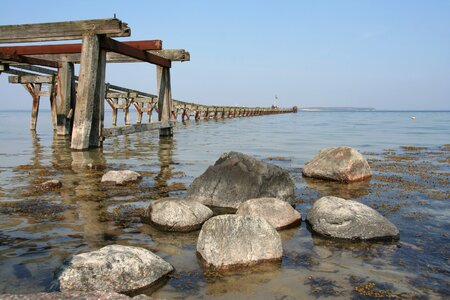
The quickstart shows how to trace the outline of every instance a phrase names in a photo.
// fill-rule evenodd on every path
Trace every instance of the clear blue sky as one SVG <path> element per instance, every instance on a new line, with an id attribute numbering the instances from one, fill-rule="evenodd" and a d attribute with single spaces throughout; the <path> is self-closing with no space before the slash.
<path id="1" fill-rule="evenodd" d="M 381 109 L 419 109 L 450 110 L 450 1 L 444 0 L 315 1 L 116 1 L 103 1 L 6 1 L 1 5 L 0 24 L 16 24 L 88 19 L 112 17 L 114 13 L 132 28 L 130 40 L 162 39 L 166 48 L 183 48 L 191 52 L 191 62 L 174 63 L 172 70 L 173 98 L 207 104 L 270 106 L 277 94 L 280 106 L 360 106 Z M 156 89 L 154 67 L 144 63 L 107 65 L 107 82 L 152 92 Z M 7 84 L 7 76 L 3 74 L 0 78 L 2 109 L 29 109 L 31 105 L 30 97 L 21 86 Z"/>

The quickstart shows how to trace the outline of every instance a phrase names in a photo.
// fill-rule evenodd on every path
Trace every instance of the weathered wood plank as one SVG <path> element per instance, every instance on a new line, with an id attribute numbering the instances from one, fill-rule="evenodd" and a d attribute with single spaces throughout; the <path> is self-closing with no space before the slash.
<path id="1" fill-rule="evenodd" d="M 23 70 L 30 71 L 43 74 L 50 75 L 55 75 L 58 73 L 54 70 L 50 69 L 32 65 L 14 65 L 14 68 Z M 29 75 L 34 75 L 30 73 Z"/>
<path id="2" fill-rule="evenodd" d="M 181 49 L 165 49 L 161 50 L 148 50 L 145 52 L 173 61 L 190 61 L 190 54 L 188 51 Z M 80 53 L 66 53 L 64 54 L 29 54 L 25 57 L 33 58 L 42 59 L 50 61 L 59 61 L 66 60 L 75 63 L 80 63 Z M 111 52 L 107 52 L 106 58 L 108 63 L 125 63 L 142 62 L 142 60 L 137 59 L 124 55 L 117 53 Z M 130 42 L 122 42 L 128 45 L 134 45 Z M 21 64 L 19 63 L 11 63 L 14 64 Z"/>
<path id="3" fill-rule="evenodd" d="M 53 82 L 55 77 L 51 76 L 47 76 L 31 75 L 27 75 L 25 76 L 9 76 L 8 79 L 9 83 L 23 84 L 30 83 L 44 83 L 49 84 Z"/>
<path id="4" fill-rule="evenodd" d="M 99 36 L 92 34 L 85 34 L 83 37 L 83 45 L 79 81 L 77 91 L 77 100 L 75 110 L 74 121 L 71 145 L 71 149 L 83 150 L 92 147 L 99 147 L 101 144 L 100 136 L 102 128 L 102 105 L 104 102 L 104 86 L 105 64 L 105 51 L 101 50 L 100 45 Z"/>
<path id="5" fill-rule="evenodd" d="M 190 61 L 190 53 L 183 49 L 166 49 L 162 50 L 149 50 L 145 52 L 167 59 L 171 61 Z M 136 59 L 120 54 L 111 52 L 107 54 L 107 59 L 108 63 L 121 63 L 140 62 L 140 60 Z"/>
<path id="6" fill-rule="evenodd" d="M 104 34 L 110 37 L 117 37 L 130 36 L 131 30 L 126 23 L 114 18 L 115 19 L 102 19 L 75 21 L 46 23 L 30 24 L 12 25 L 0 26 L 0 43 L 13 43 L 30 42 L 47 41 L 66 40 L 81 39 L 84 33 L 88 31 L 97 34 Z"/>
<path id="7" fill-rule="evenodd" d="M 172 121 L 164 121 L 162 122 L 157 122 L 142 124 L 136 124 L 128 126 L 122 126 L 110 128 L 104 128 L 102 132 L 102 136 L 105 138 L 128 134 L 153 130 L 167 128 L 172 128 L 176 122 Z"/>
<path id="8" fill-rule="evenodd" d="M 171 66 L 171 61 L 169 60 L 147 52 L 133 47 L 117 41 L 110 38 L 103 38 L 101 41 L 101 46 L 103 49 L 124 55 L 160 66 L 168 68 L 172 67 Z"/>
<path id="9" fill-rule="evenodd" d="M 39 58 L 35 58 L 18 55 L 14 55 L 6 54 L 0 52 L 0 61 L 8 61 L 20 63 L 25 64 L 46 66 L 56 68 L 58 67 L 58 63 L 55 61 L 48 60 Z"/>
<path id="10" fill-rule="evenodd" d="M 138 96 L 138 93 L 136 92 L 106 92 L 106 94 L 105 98 L 134 98 Z"/>
<path id="11" fill-rule="evenodd" d="M 133 99 L 133 102 L 138 103 L 157 103 L 158 101 L 156 97 L 152 98 L 146 97 L 137 97 Z"/>
<path id="12" fill-rule="evenodd" d="M 81 42 L 76 44 L 62 44 L 40 45 L 12 46 L 0 47 L 0 52 L 5 54 L 16 55 L 39 55 L 60 54 L 80 54 L 81 52 L 82 46 Z M 141 50 L 162 50 L 162 40 L 144 40 L 142 41 L 128 41 L 122 42 L 125 44 Z M 178 50 L 172 50 L 178 52 L 171 53 L 167 53 L 167 50 L 163 50 L 162 54 L 159 55 L 165 58 L 165 55 L 169 55 L 178 58 L 182 59 L 187 54 L 184 54 Z M 79 60 L 79 55 L 78 56 L 78 62 Z M 158 55 L 158 53 L 153 53 Z"/>

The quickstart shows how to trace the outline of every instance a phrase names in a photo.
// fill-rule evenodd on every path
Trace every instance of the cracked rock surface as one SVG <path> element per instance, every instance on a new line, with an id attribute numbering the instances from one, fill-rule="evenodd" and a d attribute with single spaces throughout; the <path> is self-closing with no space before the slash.
<path id="1" fill-rule="evenodd" d="M 371 177 L 371 170 L 367 161 L 356 149 L 349 147 L 336 147 L 334 148 L 326 148 L 321 150 L 314 158 L 314 159 L 306 164 L 303 169 L 303 176 L 310 177 L 321 179 L 337 181 L 346 183 L 365 180 Z"/>
<path id="2" fill-rule="evenodd" d="M 207 267 L 211 267 L 215 269 L 228 269 L 233 267 L 254 265 L 266 261 L 274 261 L 281 260 L 283 250 L 282 245 L 281 238 L 277 231 L 264 219 L 260 217 L 233 215 L 221 215 L 212 218 L 205 222 L 200 232 L 197 244 L 197 251 L 200 256 Z"/>
<path id="3" fill-rule="evenodd" d="M 143 220 L 150 223 L 160 230 L 184 232 L 199 230 L 204 222 L 213 216 L 213 211 L 209 208 L 199 202 L 190 199 L 168 198 L 163 198 L 152 203 L 149 207 Z"/>
<path id="4" fill-rule="evenodd" d="M 224 207 L 237 209 L 241 203 L 249 199 L 265 197 L 275 197 L 289 202 L 294 196 L 295 185 L 287 171 L 277 166 L 266 163 L 244 154 L 236 152 L 230 152 L 224 154 L 200 176 L 195 179 L 188 189 L 188 196 L 208 206 Z"/>
<path id="5" fill-rule="evenodd" d="M 307 220 L 313 231 L 321 235 L 340 239 L 359 240 L 397 239 L 399 236 L 399 231 L 396 226 L 372 208 L 353 200 L 347 200 L 336 197 L 329 196 L 323 197 L 316 201 L 307 214 Z"/>
<path id="6" fill-rule="evenodd" d="M 171 265 L 155 254 L 150 251 L 143 248 L 117 245 L 110 245 L 95 251 L 80 254 L 69 257 L 56 272 L 50 290 L 55 291 L 83 291 L 87 292 L 91 291 L 126 292 L 149 286 L 156 281 L 173 270 Z"/>
<path id="7" fill-rule="evenodd" d="M 236 214 L 241 215 L 245 215 L 262 217 L 270 223 L 275 229 L 279 230 L 301 222 L 301 214 L 291 206 L 288 202 L 275 198 L 257 198 L 255 199 L 251 199 L 246 201 L 240 205 L 236 213 Z"/>

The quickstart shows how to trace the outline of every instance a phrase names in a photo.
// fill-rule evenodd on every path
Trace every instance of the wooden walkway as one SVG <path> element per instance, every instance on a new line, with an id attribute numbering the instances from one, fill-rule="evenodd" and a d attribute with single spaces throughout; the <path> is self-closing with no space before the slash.
<path id="1" fill-rule="evenodd" d="M 171 94 L 170 71 L 173 61 L 190 61 L 190 53 L 182 49 L 162 49 L 162 41 L 156 40 L 121 42 L 116 41 L 111 37 L 129 36 L 131 31 L 127 24 L 117 19 L 100 19 L 83 21 L 17 25 L 0 26 L 0 43 L 36 42 L 75 39 L 82 39 L 82 44 L 55 44 L 0 47 L 0 73 L 11 74 L 8 82 L 23 85 L 33 98 L 30 129 L 35 131 L 39 111 L 40 97 L 49 96 L 54 129 L 58 135 L 71 135 L 71 149 L 82 150 L 101 146 L 104 138 L 125 134 L 158 129 L 161 136 L 173 135 L 172 127 L 177 120 L 244 117 L 296 112 L 296 107 L 289 109 L 253 107 L 215 106 L 197 104 L 173 99 Z M 154 63 L 157 67 L 157 94 L 152 94 L 105 83 L 105 73 L 106 63 L 140 62 Z M 104 128 L 105 101 L 112 109 L 112 128 Z M 117 126 L 118 111 L 123 111 L 124 126 Z M 137 114 L 135 125 L 131 124 L 130 109 Z M 80 76 L 75 76 L 73 66 L 80 63 Z M 153 112 L 157 113 L 158 119 L 153 121 Z M 148 117 L 143 121 L 144 112 Z M 47 85 L 47 90 L 42 89 Z"/>

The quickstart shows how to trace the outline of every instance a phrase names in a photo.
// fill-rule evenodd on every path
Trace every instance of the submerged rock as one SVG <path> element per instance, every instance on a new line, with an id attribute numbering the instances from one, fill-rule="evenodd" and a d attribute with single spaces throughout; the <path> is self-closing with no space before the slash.
<path id="1" fill-rule="evenodd" d="M 173 231 L 184 232 L 193 231 L 201 228 L 202 224 L 211 217 L 213 216 L 213 211 L 204 205 L 196 201 L 189 199 L 168 198 L 164 198 L 156 201 L 151 204 L 148 209 L 145 216 L 144 221 L 149 222 L 157 228 L 166 231 Z"/>
<path id="2" fill-rule="evenodd" d="M 287 171 L 277 166 L 268 164 L 245 154 L 234 152 L 230 152 L 224 154 L 200 176 L 195 179 L 188 190 L 188 196 L 208 206 L 227 207 L 237 209 L 241 203 L 249 199 L 264 197 L 273 197 L 288 201 L 293 197 L 295 186 Z"/>
<path id="3" fill-rule="evenodd" d="M 142 248 L 127 246 L 115 245 L 111 245 L 102 248 L 96 251 L 75 255 L 67 259 L 59 269 L 55 273 L 55 278 L 51 286 L 50 290 L 55 291 L 103 291 L 126 292 L 149 286 L 156 281 L 173 270 L 172 266 L 161 258 L 150 251 Z"/>
<path id="4" fill-rule="evenodd" d="M 240 205 L 236 213 L 236 214 L 241 215 L 245 215 L 261 217 L 268 221 L 274 228 L 278 230 L 297 224 L 301 223 L 301 214 L 296 210 L 287 202 L 276 198 L 258 198 L 252 199 L 246 201 Z"/>
<path id="5" fill-rule="evenodd" d="M 280 236 L 276 230 L 264 219 L 260 217 L 256 217 L 235 215 L 221 215 L 212 218 L 205 222 L 199 234 L 197 245 L 197 252 L 201 257 L 206 266 L 216 269 L 228 269 L 233 267 L 254 265 L 266 261 L 276 261 L 281 259 L 282 255 L 282 245 Z"/>
<path id="6" fill-rule="evenodd" d="M 61 188 L 62 186 L 62 182 L 59 180 L 55 179 L 53 180 L 49 180 L 42 183 L 36 186 L 36 189 L 39 190 L 44 191 Z"/>
<path id="7" fill-rule="evenodd" d="M 331 148 L 322 149 L 314 158 L 314 159 L 306 164 L 303 169 L 303 176 L 336 181 L 348 183 L 349 182 L 360 181 L 371 177 L 371 169 L 366 159 L 356 150 L 350 147 L 337 147 Z"/>
<path id="8" fill-rule="evenodd" d="M 104 183 L 110 183 L 118 185 L 123 185 L 125 184 L 137 182 L 138 180 L 142 178 L 140 174 L 134 171 L 128 170 L 122 170 L 120 171 L 109 171 L 102 176 L 101 182 Z"/>
<path id="9" fill-rule="evenodd" d="M 399 238 L 399 231 L 396 226 L 372 208 L 358 202 L 330 196 L 323 197 L 316 201 L 308 213 L 307 220 L 313 231 L 321 235 L 341 239 L 360 240 L 395 239 Z"/>

